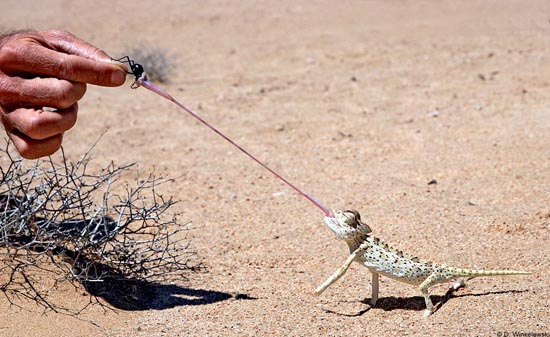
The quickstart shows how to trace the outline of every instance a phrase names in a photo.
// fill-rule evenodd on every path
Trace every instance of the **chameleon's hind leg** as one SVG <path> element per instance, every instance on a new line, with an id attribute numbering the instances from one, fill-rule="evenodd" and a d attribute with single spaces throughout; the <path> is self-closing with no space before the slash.
<path id="1" fill-rule="evenodd" d="M 465 279 L 463 278 L 458 278 L 452 285 L 452 289 L 454 290 L 458 290 L 460 288 L 465 287 Z"/>
<path id="2" fill-rule="evenodd" d="M 426 306 L 426 308 L 424 312 L 424 317 L 426 318 L 430 316 L 433 312 L 434 310 L 434 306 L 430 298 L 429 291 L 429 287 L 435 284 L 441 279 L 440 275 L 436 273 L 431 273 L 419 286 L 419 288 L 424 298 Z"/>

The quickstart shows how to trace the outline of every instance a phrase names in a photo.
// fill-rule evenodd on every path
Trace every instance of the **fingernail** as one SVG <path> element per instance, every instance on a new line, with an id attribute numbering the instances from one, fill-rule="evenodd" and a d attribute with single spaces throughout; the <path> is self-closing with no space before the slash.
<path id="1" fill-rule="evenodd" d="M 120 70 L 116 70 L 118 71 L 114 71 L 111 76 L 111 84 L 114 85 L 120 85 L 124 83 L 125 81 L 126 73 Z"/>

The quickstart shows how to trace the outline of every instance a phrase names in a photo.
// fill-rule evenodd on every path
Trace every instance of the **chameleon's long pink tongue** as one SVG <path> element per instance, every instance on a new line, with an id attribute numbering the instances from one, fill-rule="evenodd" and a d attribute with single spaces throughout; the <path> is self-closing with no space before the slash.
<path id="1" fill-rule="evenodd" d="M 276 172 L 269 167 L 238 144 L 202 118 L 194 112 L 175 99 L 168 93 L 147 80 L 143 79 L 138 80 L 138 84 L 174 103 L 182 109 L 230 143 L 246 155 L 289 186 L 310 201 L 320 209 L 322 210 L 326 217 L 334 217 L 331 211 L 322 204 L 314 197 L 291 183 L 281 175 Z"/>

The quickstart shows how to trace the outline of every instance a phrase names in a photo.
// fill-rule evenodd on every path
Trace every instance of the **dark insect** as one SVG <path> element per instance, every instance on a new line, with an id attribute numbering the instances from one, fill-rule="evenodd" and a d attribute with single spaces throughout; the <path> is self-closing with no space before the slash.
<path id="1" fill-rule="evenodd" d="M 127 63 L 130 67 L 130 71 L 127 72 L 127 73 L 135 76 L 135 80 L 133 84 L 132 83 L 131 88 L 135 89 L 139 87 L 141 85 L 141 81 L 147 79 L 146 73 L 142 65 L 134 62 L 134 61 L 129 58 L 129 56 L 124 56 L 124 57 L 117 59 L 112 59 L 115 61 L 123 63 Z"/>

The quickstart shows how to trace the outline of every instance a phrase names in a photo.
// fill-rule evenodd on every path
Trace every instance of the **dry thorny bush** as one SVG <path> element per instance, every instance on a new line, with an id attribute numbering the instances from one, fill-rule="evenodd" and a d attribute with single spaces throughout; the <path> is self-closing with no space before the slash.
<path id="1" fill-rule="evenodd" d="M 180 224 L 170 208 L 175 203 L 172 198 L 166 199 L 155 190 L 157 186 L 170 180 L 151 175 L 144 179 L 137 177 L 135 183 L 129 184 L 120 179 L 122 173 L 131 173 L 132 165 L 117 166 L 112 163 L 97 173 L 89 173 L 90 156 L 89 152 L 75 163 L 69 162 L 62 151 L 60 164 L 49 158 L 35 161 L 33 165 L 27 166 L 29 162 L 14 158 L 8 146 L 0 154 L 8 165 L 0 165 L 0 289 L 10 303 L 20 306 L 27 299 L 49 311 L 77 313 L 92 303 L 102 303 L 98 297 L 105 298 L 109 297 L 124 308 L 140 307 L 138 301 L 151 301 L 153 298 L 144 298 L 142 293 L 152 285 L 176 279 L 187 279 L 191 272 L 198 271 L 204 268 L 191 248 L 185 232 L 190 229 L 189 224 Z M 63 304 L 53 303 L 51 291 L 67 284 L 86 290 L 89 300 L 80 308 L 70 308 Z"/>
<path id="2" fill-rule="evenodd" d="M 170 54 L 166 51 L 154 45 L 143 43 L 142 43 L 130 48 L 125 48 L 128 50 L 122 54 L 129 55 L 131 59 L 143 66 L 147 74 L 148 79 L 151 81 L 162 83 L 168 82 L 170 76 L 175 68 L 175 56 Z"/>

